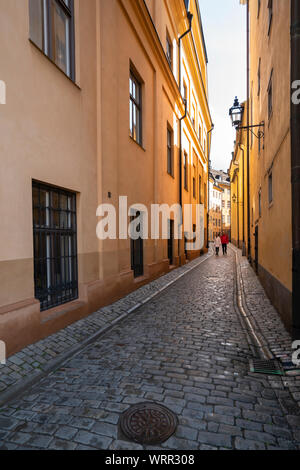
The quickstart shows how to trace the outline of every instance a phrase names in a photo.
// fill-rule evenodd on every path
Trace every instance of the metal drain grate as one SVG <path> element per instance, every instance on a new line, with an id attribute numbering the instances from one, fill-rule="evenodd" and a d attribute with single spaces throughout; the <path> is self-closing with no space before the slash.
<path id="1" fill-rule="evenodd" d="M 178 423 L 176 415 L 169 409 L 159 404 L 146 402 L 134 405 L 124 412 L 121 416 L 119 424 L 121 430 L 126 437 L 131 441 L 142 444 L 156 445 L 164 442 L 173 435 L 176 430 Z"/>
<path id="2" fill-rule="evenodd" d="M 276 360 L 267 360 L 255 359 L 251 359 L 250 362 L 250 370 L 251 372 L 264 374 L 271 375 L 284 375 L 284 372 L 282 368 L 280 363 Z"/>

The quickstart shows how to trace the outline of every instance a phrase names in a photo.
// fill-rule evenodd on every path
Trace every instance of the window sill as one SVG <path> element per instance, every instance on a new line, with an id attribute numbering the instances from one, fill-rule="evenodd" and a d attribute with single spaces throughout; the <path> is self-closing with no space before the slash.
<path id="1" fill-rule="evenodd" d="M 143 274 L 143 275 L 135 277 L 134 280 L 134 284 L 138 284 L 144 282 L 150 278 L 147 275 Z"/>
<path id="2" fill-rule="evenodd" d="M 42 49 L 29 38 L 28 37 L 29 42 L 47 59 L 50 63 L 54 65 L 56 69 L 60 71 L 73 85 L 81 91 L 81 87 L 71 78 L 59 67 L 57 65 Z"/>
<path id="3" fill-rule="evenodd" d="M 146 152 L 146 149 L 141 145 L 143 144 L 138 143 L 130 134 L 129 136 L 130 140 L 132 141 L 145 152 Z"/>
<path id="4" fill-rule="evenodd" d="M 170 173 L 167 171 L 168 176 L 170 176 L 174 181 L 175 179 L 175 178 L 174 174 Z"/>
<path id="5" fill-rule="evenodd" d="M 271 209 L 274 205 L 274 201 L 272 201 L 271 203 L 270 201 L 268 208 Z"/>
<path id="6" fill-rule="evenodd" d="M 63 316 L 86 305 L 86 302 L 83 301 L 79 299 L 76 299 L 71 301 L 53 308 L 45 311 L 41 312 L 41 323 L 43 324 Z"/>

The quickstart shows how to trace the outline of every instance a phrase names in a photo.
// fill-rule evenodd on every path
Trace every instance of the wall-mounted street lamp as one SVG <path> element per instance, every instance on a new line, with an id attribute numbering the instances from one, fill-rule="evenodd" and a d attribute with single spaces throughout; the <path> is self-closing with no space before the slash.
<path id="1" fill-rule="evenodd" d="M 236 203 L 237 201 L 237 196 L 234 194 L 232 197 L 233 203 Z"/>
<path id="2" fill-rule="evenodd" d="M 253 134 L 255 137 L 259 139 L 264 138 L 264 131 L 260 129 L 262 128 L 264 129 L 264 122 L 263 120 L 260 124 L 247 126 L 241 126 L 243 120 L 244 106 L 240 105 L 239 101 L 237 97 L 236 96 L 232 107 L 230 108 L 229 113 L 232 122 L 232 126 L 237 130 L 249 129 Z M 259 128 L 258 134 L 257 135 L 251 130 L 254 128 Z"/>
<path id="3" fill-rule="evenodd" d="M 233 128 L 234 126 L 236 130 L 247 130 L 247 202 L 247 220 L 248 242 L 248 257 L 251 261 L 251 248 L 250 225 L 250 155 L 249 132 L 251 132 L 259 141 L 259 149 L 261 146 L 260 141 L 262 137 L 264 140 L 264 128 L 265 124 L 263 120 L 260 124 L 253 125 L 249 125 L 249 103 L 247 109 L 247 126 L 242 126 L 244 109 L 244 106 L 240 105 L 239 101 L 236 96 L 233 105 L 229 111 L 229 115 L 231 119 Z M 247 50 L 248 52 L 249 30 L 249 2 L 247 2 Z M 249 69 L 247 66 L 247 88 L 248 104 L 249 102 Z M 246 253 L 244 242 L 244 234 L 243 237 L 243 247 L 242 252 L 244 256 Z M 253 128 L 258 128 L 258 133 L 256 134 L 253 130 Z M 244 171 L 244 158 L 243 160 L 243 173 Z M 247 51 L 247 56 L 249 61 L 249 54 Z M 244 181 L 243 183 L 243 195 L 244 193 Z M 244 232 L 244 221 L 243 223 L 243 234 Z M 239 144 L 240 149 L 242 144 Z M 243 210 L 244 212 L 244 205 Z"/>

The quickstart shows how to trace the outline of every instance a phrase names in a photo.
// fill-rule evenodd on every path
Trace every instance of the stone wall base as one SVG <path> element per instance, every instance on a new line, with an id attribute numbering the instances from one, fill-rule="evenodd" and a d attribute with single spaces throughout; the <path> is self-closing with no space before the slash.
<path id="1" fill-rule="evenodd" d="M 145 271 L 144 276 L 135 279 L 132 271 L 123 272 L 109 278 L 79 285 L 79 299 L 40 313 L 40 303 L 34 298 L 6 306 L 0 308 L 0 340 L 4 341 L 6 345 L 7 358 L 16 353 L 25 347 L 47 337 L 52 334 L 87 316 L 103 307 L 116 301 L 153 280 L 167 273 L 174 268 L 186 264 L 186 257 L 183 255 L 174 259 L 174 266 L 169 266 L 169 260 L 165 260 L 145 266 Z M 200 255 L 197 251 L 195 255 L 189 257 L 190 261 Z"/>

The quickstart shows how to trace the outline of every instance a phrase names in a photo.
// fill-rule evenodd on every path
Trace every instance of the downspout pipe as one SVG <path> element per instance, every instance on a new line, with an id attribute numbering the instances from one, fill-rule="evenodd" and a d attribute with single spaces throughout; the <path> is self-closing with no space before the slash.
<path id="1" fill-rule="evenodd" d="M 182 183 L 182 121 L 186 118 L 187 114 L 187 101 L 188 100 L 184 99 L 185 108 L 185 112 L 183 116 L 179 118 L 179 201 L 182 212 L 183 217 L 183 206 Z M 193 15 L 188 11 L 187 16 L 189 23 L 189 27 L 179 38 L 179 88 L 182 95 L 182 69 L 181 65 L 182 47 L 182 40 L 185 36 L 191 32 L 192 28 L 192 23 Z M 179 265 L 181 265 L 181 257 L 180 242 L 180 238 L 178 241 L 178 249 Z"/>
<path id="2" fill-rule="evenodd" d="M 300 246 L 300 131 L 300 104 L 296 104 L 295 100 L 291 100 L 291 179 L 292 201 L 292 328 L 293 340 L 300 340 Z M 299 0 L 291 0 L 291 83 L 298 80 L 300 76 L 300 5 Z M 294 91 L 291 86 L 291 92 L 293 95 Z"/>
<path id="3" fill-rule="evenodd" d="M 248 250 L 248 258 L 251 262 L 251 249 L 250 226 L 250 128 L 249 130 L 250 122 L 250 108 L 249 104 L 250 96 L 250 17 L 249 4 L 249 0 L 247 0 L 247 228 Z"/>

